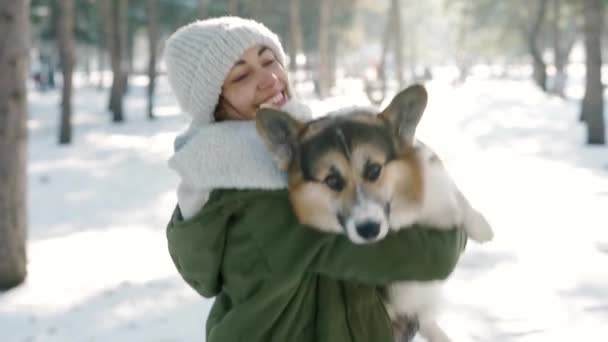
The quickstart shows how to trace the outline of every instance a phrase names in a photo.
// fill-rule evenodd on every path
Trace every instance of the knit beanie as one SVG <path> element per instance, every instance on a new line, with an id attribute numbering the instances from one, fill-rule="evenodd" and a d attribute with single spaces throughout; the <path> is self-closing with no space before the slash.
<path id="1" fill-rule="evenodd" d="M 179 29 L 168 38 L 165 47 L 164 57 L 169 82 L 175 96 L 181 108 L 200 124 L 205 124 L 213 121 L 213 113 L 218 103 L 224 81 L 229 72 L 245 50 L 256 45 L 263 45 L 271 49 L 279 62 L 285 66 L 285 53 L 278 36 L 261 23 L 250 19 L 226 16 L 194 22 Z"/>

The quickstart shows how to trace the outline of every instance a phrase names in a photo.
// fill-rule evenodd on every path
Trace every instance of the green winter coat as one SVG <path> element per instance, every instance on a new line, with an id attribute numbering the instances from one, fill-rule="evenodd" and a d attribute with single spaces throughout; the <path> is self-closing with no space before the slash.
<path id="1" fill-rule="evenodd" d="M 286 190 L 261 191 L 251 190 L 214 190 L 205 206 L 191 219 L 184 221 L 177 207 L 167 229 L 169 251 L 178 270 L 188 284 L 204 297 L 217 297 L 207 320 L 207 342 L 243 341 L 252 342 L 352 342 L 393 342 L 392 329 L 378 290 L 378 286 L 400 280 L 430 280 L 445 279 L 453 270 L 467 240 L 461 228 L 446 232 L 415 227 L 392 234 L 382 241 L 366 245 L 353 245 L 345 236 L 319 232 L 298 223 L 291 210 Z"/>

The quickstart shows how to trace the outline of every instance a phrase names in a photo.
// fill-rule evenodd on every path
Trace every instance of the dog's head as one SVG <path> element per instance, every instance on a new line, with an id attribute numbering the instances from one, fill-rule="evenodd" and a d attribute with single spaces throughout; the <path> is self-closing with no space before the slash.
<path id="1" fill-rule="evenodd" d="M 267 145 L 279 167 L 288 172 L 290 199 L 299 222 L 327 231 L 346 234 L 355 243 L 373 242 L 381 239 L 389 232 L 389 218 L 392 198 L 396 189 L 412 192 L 414 197 L 418 196 L 420 185 L 413 173 L 417 172 L 408 161 L 408 151 L 412 149 L 416 127 L 426 106 L 427 94 L 424 87 L 418 85 L 410 87 L 396 95 L 388 107 L 379 114 L 359 109 L 355 109 L 338 116 L 327 116 L 307 123 L 299 122 L 286 113 L 275 109 L 265 108 L 257 112 L 256 124 L 258 132 Z"/>

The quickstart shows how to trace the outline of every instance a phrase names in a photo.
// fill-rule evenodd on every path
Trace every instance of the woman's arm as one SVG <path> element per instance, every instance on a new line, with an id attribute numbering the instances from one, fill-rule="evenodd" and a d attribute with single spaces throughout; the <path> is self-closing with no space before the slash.
<path id="1" fill-rule="evenodd" d="M 346 280 L 354 280 L 370 284 L 381 285 L 400 280 L 415 280 L 420 281 L 444 279 L 453 271 L 466 242 L 466 236 L 462 230 L 440 231 L 416 226 L 388 236 L 382 241 L 366 245 L 356 245 L 349 241 L 346 236 L 319 232 L 310 227 L 299 224 L 292 212 L 286 191 L 255 191 L 215 190 L 203 209 L 190 219 L 184 220 L 177 207 L 167 227 L 168 250 L 177 269 L 187 283 L 203 296 L 212 297 L 220 292 L 222 284 L 221 269 L 229 230 L 246 231 L 259 253 L 256 257 L 264 258 L 270 273 L 297 276 L 308 271 Z"/>
<path id="2" fill-rule="evenodd" d="M 462 229 L 443 231 L 420 226 L 411 227 L 389 235 L 383 240 L 372 244 L 360 245 L 354 244 L 343 235 L 324 233 L 307 226 L 299 224 L 291 209 L 286 191 L 226 191 L 224 200 L 234 203 L 238 218 L 231 223 L 234 229 L 248 229 L 273 272 L 298 272 L 309 271 L 343 279 L 355 280 L 379 285 L 400 280 L 415 280 L 422 281 L 444 279 L 453 271 L 466 242 L 466 236 Z"/>

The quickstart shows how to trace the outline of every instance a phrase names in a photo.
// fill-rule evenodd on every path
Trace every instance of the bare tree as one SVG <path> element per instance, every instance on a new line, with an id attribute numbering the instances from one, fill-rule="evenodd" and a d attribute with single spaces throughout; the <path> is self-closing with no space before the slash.
<path id="1" fill-rule="evenodd" d="M 123 107 L 123 100 L 126 89 L 127 81 L 128 64 L 127 57 L 127 22 L 128 0 L 105 0 L 106 4 L 104 16 L 105 17 L 106 33 L 107 42 L 110 53 L 113 78 L 110 94 L 109 108 L 113 115 L 113 122 L 124 122 Z"/>
<path id="2" fill-rule="evenodd" d="M 365 79 L 365 91 L 368 98 L 371 103 L 377 106 L 383 102 L 386 96 L 387 88 L 387 81 L 385 72 L 387 56 L 390 49 L 393 36 L 395 16 L 391 15 L 392 11 L 392 6 L 388 7 L 387 19 L 382 41 L 382 48 L 379 62 L 376 68 L 376 79 L 374 80 Z"/>
<path id="3" fill-rule="evenodd" d="M 239 0 L 228 0 L 228 4 L 227 11 L 228 9 L 228 14 L 236 16 L 240 15 L 239 14 Z"/>
<path id="4" fill-rule="evenodd" d="M 99 28 L 101 32 L 102 40 L 99 47 L 99 63 L 100 81 L 99 79 L 98 89 L 103 89 L 104 85 L 104 64 L 110 63 L 109 67 L 113 70 L 112 58 L 113 48 L 113 44 L 112 40 L 114 36 L 114 24 L 112 17 L 113 0 L 105 0 L 103 1 L 97 1 L 98 8 L 100 12 L 101 19 Z M 111 110 L 110 105 L 112 101 L 110 100 L 107 108 Z"/>
<path id="5" fill-rule="evenodd" d="M 118 21 L 117 25 L 118 31 L 118 43 L 120 46 L 120 73 L 121 89 L 124 96 L 128 89 L 128 76 L 131 69 L 132 44 L 129 44 L 129 0 L 118 0 L 117 13 L 116 17 Z M 114 121 L 123 121 L 124 117 L 119 120 Z"/>
<path id="6" fill-rule="evenodd" d="M 392 9 L 394 36 L 394 55 L 396 70 L 396 77 L 399 89 L 403 87 L 404 83 L 403 48 L 403 42 L 402 21 L 401 8 L 399 0 L 392 0 Z"/>
<path id="7" fill-rule="evenodd" d="M 98 67 L 98 71 L 99 75 L 97 87 L 98 90 L 102 90 L 104 86 L 104 79 L 105 59 L 106 61 L 105 54 L 106 52 L 104 48 L 103 44 L 105 43 L 101 42 L 97 45 L 96 49 L 97 51 Z"/>
<path id="8" fill-rule="evenodd" d="M 72 79 L 75 60 L 75 45 L 74 40 L 75 18 L 75 5 L 74 0 L 59 0 L 58 12 L 57 28 L 59 39 L 59 48 L 63 80 L 63 84 L 61 104 L 61 114 L 59 138 L 59 144 L 68 144 L 71 142 L 72 130 L 71 124 L 72 108 L 72 100 L 73 84 Z"/>
<path id="9" fill-rule="evenodd" d="M 577 17 L 572 13 L 564 13 L 565 4 L 563 0 L 552 0 L 552 17 L 553 45 L 554 57 L 555 75 L 551 92 L 561 97 L 565 97 L 565 87 L 567 80 L 567 75 L 566 70 L 568 63 L 570 54 L 574 45 L 578 31 L 577 26 Z"/>
<path id="10" fill-rule="evenodd" d="M 332 27 L 333 6 L 334 2 L 333 0 L 323 0 L 320 4 L 319 26 L 318 69 L 317 67 L 318 75 L 317 79 L 318 81 L 318 93 L 321 98 L 329 97 L 332 84 L 331 68 L 330 61 L 331 57 L 330 46 L 330 39 Z"/>
<path id="11" fill-rule="evenodd" d="M 302 52 L 303 46 L 302 28 L 301 19 L 301 9 L 300 4 L 301 0 L 290 0 L 290 10 L 289 14 L 290 18 L 289 22 L 290 34 L 290 40 L 288 45 L 289 49 L 290 64 L 289 67 L 291 71 L 296 71 L 297 67 L 296 59 L 298 54 Z"/>
<path id="12" fill-rule="evenodd" d="M 472 24 L 475 19 L 475 16 L 472 9 L 471 3 L 467 2 L 459 5 L 461 6 L 454 8 L 459 13 L 453 26 L 455 33 L 456 44 L 454 54 L 454 58 L 458 71 L 458 75 L 452 82 L 453 85 L 463 84 L 470 75 L 471 68 L 473 61 L 470 45 L 470 41 L 475 40 Z M 470 38 L 472 34 L 474 38 Z"/>
<path id="13" fill-rule="evenodd" d="M 115 12 L 115 0 L 107 0 L 99 2 L 102 7 L 103 22 L 104 28 L 104 39 L 110 59 L 110 66 L 112 73 L 112 82 L 110 92 L 110 96 L 108 105 L 108 109 L 113 113 L 118 102 L 115 97 L 118 96 L 118 91 L 116 91 L 117 84 L 116 80 L 119 73 L 120 65 L 119 67 L 120 59 L 118 53 L 117 40 Z"/>
<path id="14" fill-rule="evenodd" d="M 26 81 L 28 72 L 30 29 L 29 19 L 30 0 L 0 0 L 0 128 L 0 188 L 0 289 L 8 289 L 16 286 L 23 282 L 27 275 L 26 260 L 26 228 L 27 224 L 26 205 L 26 183 L 27 135 L 27 94 Z"/>
<path id="15" fill-rule="evenodd" d="M 209 3 L 208 5 L 209 0 L 198 0 L 198 13 L 199 19 L 204 19 L 208 17 Z"/>
<path id="16" fill-rule="evenodd" d="M 584 14 L 584 35 L 586 58 L 586 77 L 585 94 L 582 103 L 582 107 L 581 116 L 587 124 L 587 144 L 605 144 L 605 136 L 603 94 L 603 87 L 601 74 L 602 60 L 602 52 L 601 45 L 604 20 L 604 8 L 602 0 L 583 0 Z"/>
<path id="17" fill-rule="evenodd" d="M 541 31 L 545 18 L 548 0 L 537 0 L 538 5 L 535 11 L 529 32 L 527 34 L 528 43 L 530 52 L 533 59 L 533 77 L 536 84 L 544 91 L 546 91 L 547 76 L 546 65 L 543 58 L 542 48 L 539 45 Z"/>
<path id="18" fill-rule="evenodd" d="M 149 47 L 148 76 L 149 81 L 147 90 L 148 100 L 147 112 L 149 119 L 154 119 L 153 106 L 154 108 L 154 99 L 156 80 L 156 65 L 159 34 L 159 25 L 158 10 L 159 0 L 147 0 L 147 27 Z"/>

